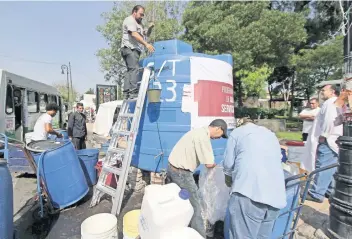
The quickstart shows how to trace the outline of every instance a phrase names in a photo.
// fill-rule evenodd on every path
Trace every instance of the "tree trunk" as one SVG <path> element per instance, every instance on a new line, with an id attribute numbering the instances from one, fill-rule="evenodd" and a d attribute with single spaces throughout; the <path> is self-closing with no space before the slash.
<path id="1" fill-rule="evenodd" d="M 271 85 L 268 85 L 269 99 L 269 106 L 270 110 L 272 107 L 271 102 L 272 104 L 272 92 Z"/>
<path id="2" fill-rule="evenodd" d="M 294 93 L 294 89 L 297 73 L 296 75 L 296 71 L 294 71 L 294 75 L 292 76 L 291 87 L 291 101 L 290 112 L 290 116 L 291 118 L 293 114 L 294 100 L 295 100 Z"/>

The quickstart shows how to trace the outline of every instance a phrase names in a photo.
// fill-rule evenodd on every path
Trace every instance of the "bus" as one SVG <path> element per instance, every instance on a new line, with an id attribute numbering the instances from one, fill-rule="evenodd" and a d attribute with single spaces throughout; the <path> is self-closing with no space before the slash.
<path id="1" fill-rule="evenodd" d="M 45 110 L 47 103 L 57 103 L 60 109 L 56 116 L 53 119 L 53 129 L 61 129 L 65 128 L 65 115 L 67 111 L 67 106 L 64 102 L 58 91 L 55 87 L 8 72 L 0 69 L 0 102 L 4 102 L 0 104 L 0 126 L 0 132 L 4 133 L 9 137 L 20 141 L 25 142 L 25 134 L 33 131 L 34 126 L 39 116 L 47 111 Z"/>

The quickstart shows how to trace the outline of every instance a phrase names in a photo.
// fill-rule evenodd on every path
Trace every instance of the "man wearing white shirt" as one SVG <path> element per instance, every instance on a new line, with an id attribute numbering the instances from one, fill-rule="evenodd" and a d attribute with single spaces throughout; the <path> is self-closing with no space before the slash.
<path id="1" fill-rule="evenodd" d="M 323 105 L 317 117 L 313 137 L 318 140 L 318 144 L 316 152 L 316 156 L 315 168 L 318 169 L 338 162 L 338 147 L 336 143 L 337 138 L 342 135 L 343 131 L 342 124 L 342 118 L 343 114 L 342 109 L 335 104 L 338 98 L 339 92 L 335 85 L 326 85 L 321 91 L 322 99 L 326 100 Z M 311 189 L 308 191 L 307 200 L 318 202 L 323 202 L 325 195 L 331 193 L 331 190 L 334 186 L 333 174 L 334 174 L 337 168 L 334 168 L 320 172 L 316 175 Z"/>
<path id="2" fill-rule="evenodd" d="M 56 115 L 59 110 L 59 108 L 57 104 L 53 103 L 49 103 L 46 107 L 46 113 L 41 115 L 37 120 L 35 126 L 34 125 L 34 130 L 31 137 L 31 140 L 35 141 L 42 140 L 47 140 L 48 134 L 55 134 L 58 138 L 62 138 L 62 134 L 52 129 L 52 118 Z"/>
<path id="3" fill-rule="evenodd" d="M 299 118 L 303 120 L 302 139 L 304 142 L 307 141 L 308 136 L 311 132 L 313 124 L 313 122 L 316 116 L 319 112 L 320 110 L 318 101 L 316 98 L 312 98 L 309 102 L 309 108 L 304 109 L 299 115 Z"/>

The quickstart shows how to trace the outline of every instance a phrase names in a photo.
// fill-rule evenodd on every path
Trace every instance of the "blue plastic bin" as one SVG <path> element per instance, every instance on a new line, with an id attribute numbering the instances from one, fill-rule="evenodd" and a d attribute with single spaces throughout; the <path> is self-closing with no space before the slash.
<path id="1" fill-rule="evenodd" d="M 80 164 L 74 148 L 71 142 L 65 141 L 58 148 L 50 149 L 45 152 L 43 157 L 41 157 L 41 153 L 37 153 L 31 152 L 37 165 L 39 168 L 41 178 L 43 179 L 52 203 L 53 207 L 57 209 L 62 209 L 72 205 L 82 199 L 89 191 L 84 172 Z M 39 164 L 39 159 L 41 160 Z"/>
<path id="2" fill-rule="evenodd" d="M 293 220 L 295 212 L 297 211 L 295 211 L 288 213 L 287 212 L 291 210 L 297 206 L 299 202 L 300 192 L 301 187 L 300 189 L 299 179 L 293 181 L 291 181 L 286 184 L 286 197 L 287 203 L 286 207 L 280 210 L 279 216 L 276 220 L 273 229 L 271 238 L 274 239 L 280 238 L 284 235 L 289 231 L 291 230 Z M 285 179 L 286 179 L 293 176 L 293 175 L 286 171 L 284 171 L 285 175 Z M 282 237 L 286 239 L 290 238 L 288 236 Z"/>
<path id="3" fill-rule="evenodd" d="M 97 182 L 97 171 L 95 167 L 98 161 L 99 151 L 98 149 L 83 149 L 81 150 L 77 150 L 77 155 L 80 161 L 81 166 L 84 172 L 88 185 L 91 186 L 95 185 Z"/>

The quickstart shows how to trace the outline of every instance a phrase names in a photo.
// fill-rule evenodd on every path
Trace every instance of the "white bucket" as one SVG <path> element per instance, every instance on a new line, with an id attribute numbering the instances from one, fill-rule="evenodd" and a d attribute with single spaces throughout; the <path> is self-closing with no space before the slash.
<path id="1" fill-rule="evenodd" d="M 85 219 L 81 225 L 81 238 L 84 239 L 118 239 L 117 224 L 117 218 L 113 214 L 105 213 L 100 213 L 102 214 L 97 214 Z"/>

